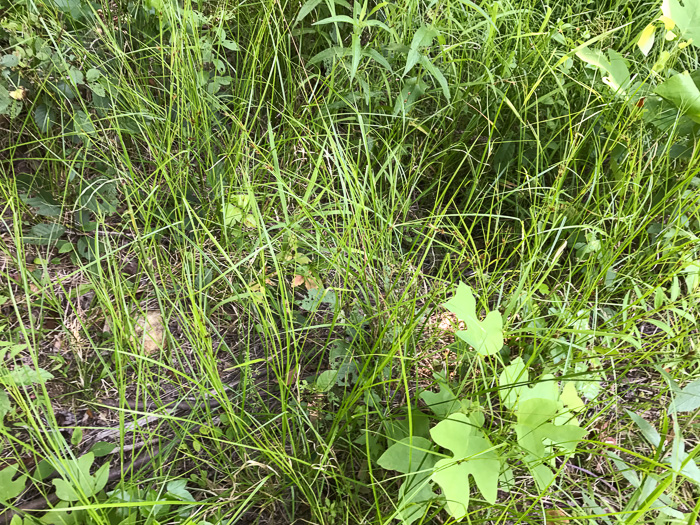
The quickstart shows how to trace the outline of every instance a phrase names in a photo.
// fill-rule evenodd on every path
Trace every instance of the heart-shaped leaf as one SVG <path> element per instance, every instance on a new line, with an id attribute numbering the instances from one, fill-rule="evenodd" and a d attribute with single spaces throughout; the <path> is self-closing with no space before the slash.
<path id="1" fill-rule="evenodd" d="M 681 35 L 686 39 L 693 42 L 695 46 L 700 46 L 700 2 L 689 0 L 685 0 L 683 5 L 677 0 L 663 0 L 662 5 L 662 11 L 665 22 L 669 20 L 673 22 L 680 30 Z"/>
<path id="2" fill-rule="evenodd" d="M 686 71 L 682 73 L 674 75 L 660 85 L 655 88 L 656 93 L 679 108 L 683 114 L 687 115 L 695 121 L 700 123 L 700 90 L 694 81 L 692 76 Z"/>

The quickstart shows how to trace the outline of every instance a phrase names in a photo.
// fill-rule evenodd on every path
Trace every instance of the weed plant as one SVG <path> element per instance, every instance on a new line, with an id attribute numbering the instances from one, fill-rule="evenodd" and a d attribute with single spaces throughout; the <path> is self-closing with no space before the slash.
<path id="1" fill-rule="evenodd" d="M 700 243 L 699 74 L 700 8 L 692 1 L 604 1 L 462 0 L 385 2 L 332 0 L 232 2 L 228 0 L 0 0 L 0 510 L 0 522 L 14 525 L 308 523 L 696 523 L 700 509 L 698 465 Z"/>

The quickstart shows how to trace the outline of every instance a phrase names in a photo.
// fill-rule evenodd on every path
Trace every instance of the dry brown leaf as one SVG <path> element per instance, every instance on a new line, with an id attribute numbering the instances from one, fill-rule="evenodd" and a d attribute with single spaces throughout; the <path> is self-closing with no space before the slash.
<path id="1" fill-rule="evenodd" d="M 292 288 L 293 287 L 297 287 L 304 283 L 304 277 L 301 275 L 295 275 L 291 283 Z"/>
<path id="2" fill-rule="evenodd" d="M 165 348 L 167 341 L 165 335 L 165 329 L 160 312 L 147 312 L 146 315 L 138 318 L 135 324 L 135 339 L 131 339 L 138 345 L 141 344 L 145 355 L 150 355 L 159 350 Z"/>
<path id="3" fill-rule="evenodd" d="M 546 510 L 546 524 L 566 524 L 570 523 L 569 516 L 563 510 L 556 508 Z"/>
<path id="4" fill-rule="evenodd" d="M 314 278 L 306 276 L 305 281 L 305 285 L 306 289 L 310 291 L 310 290 L 319 288 L 319 284 Z"/>

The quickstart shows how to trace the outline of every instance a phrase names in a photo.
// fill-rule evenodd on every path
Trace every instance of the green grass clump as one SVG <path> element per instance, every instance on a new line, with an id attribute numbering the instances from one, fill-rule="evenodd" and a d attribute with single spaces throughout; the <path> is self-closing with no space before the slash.
<path id="1" fill-rule="evenodd" d="M 551 2 L 549 6 L 529 0 L 378 3 L 323 0 L 304 3 L 203 1 L 0 0 L 0 504 L 0 524 L 275 523 L 696 523 L 700 475 L 697 465 L 699 374 L 700 223 L 698 11 L 692 2 Z"/>

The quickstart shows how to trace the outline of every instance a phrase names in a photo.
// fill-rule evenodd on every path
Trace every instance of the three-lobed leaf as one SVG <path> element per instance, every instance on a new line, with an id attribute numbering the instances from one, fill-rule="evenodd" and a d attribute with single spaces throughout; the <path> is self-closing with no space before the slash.
<path id="1" fill-rule="evenodd" d="M 93 496 L 98 493 L 106 486 L 109 475 L 109 463 L 106 463 L 99 468 L 94 475 L 90 475 L 90 469 L 94 461 L 94 454 L 89 452 L 74 460 L 69 460 L 65 465 L 67 472 L 66 479 L 54 479 L 53 483 L 56 488 L 56 494 L 58 498 L 64 501 L 78 501 L 81 497 L 88 498 Z"/>
<path id="2" fill-rule="evenodd" d="M 436 497 L 430 481 L 431 474 L 439 457 L 432 450 L 433 445 L 430 440 L 417 436 L 409 436 L 393 444 L 378 460 L 379 465 L 388 470 L 395 470 L 407 475 L 399 490 L 399 500 L 397 504 L 397 515 L 405 525 L 409 525 L 424 515 L 427 508 Z"/>
<path id="3" fill-rule="evenodd" d="M 455 296 L 445 304 L 446 308 L 466 324 L 466 330 L 459 331 L 455 334 L 470 345 L 482 356 L 492 355 L 499 352 L 504 345 L 503 330 L 503 321 L 499 312 L 495 311 L 488 312 L 483 321 L 478 320 L 476 309 L 476 302 L 470 287 L 460 282 Z"/>
<path id="4" fill-rule="evenodd" d="M 500 471 L 500 460 L 490 441 L 468 416 L 462 413 L 455 413 L 436 425 L 430 432 L 435 443 L 453 452 L 453 457 L 439 460 L 431 477 L 442 489 L 450 515 L 456 519 L 462 519 L 467 513 L 469 498 L 469 479 L 471 475 L 485 500 L 492 504 L 496 502 L 498 482 Z"/>
<path id="5" fill-rule="evenodd" d="M 19 476 L 17 479 L 13 479 L 16 475 L 18 471 L 17 465 L 11 465 L 0 471 L 0 502 L 4 502 L 6 503 L 20 495 L 24 490 L 27 477 L 26 475 Z"/>

